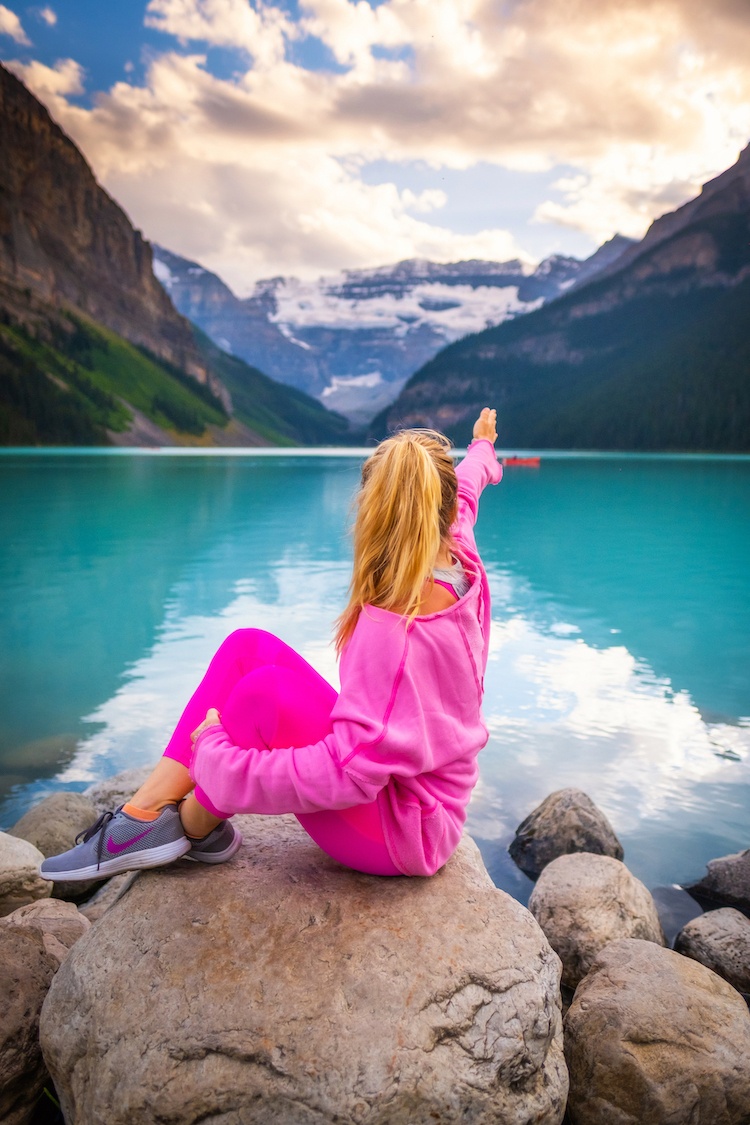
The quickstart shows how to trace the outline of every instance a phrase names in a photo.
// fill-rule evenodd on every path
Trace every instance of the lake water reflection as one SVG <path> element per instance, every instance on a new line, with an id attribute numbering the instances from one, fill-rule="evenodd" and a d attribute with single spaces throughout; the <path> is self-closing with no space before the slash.
<path id="1" fill-rule="evenodd" d="M 544 458 L 540 470 L 514 469 L 484 497 L 478 533 L 493 590 L 493 633 L 484 707 L 491 735 L 468 821 L 497 883 L 524 899 L 529 887 L 504 850 L 517 824 L 544 795 L 566 784 L 581 787 L 608 813 L 625 847 L 629 867 L 650 886 L 697 878 L 709 858 L 750 845 L 750 605 L 747 566 L 750 553 L 750 459 Z M 350 554 L 346 528 L 360 463 L 353 456 L 6 453 L 0 460 L 2 685 L 0 741 L 0 826 L 8 828 L 39 796 L 62 787 L 78 789 L 121 768 L 155 761 L 189 691 L 222 638 L 237 626 L 255 625 L 279 633 L 335 684 L 338 674 L 329 641 L 331 623 L 345 600 Z"/>

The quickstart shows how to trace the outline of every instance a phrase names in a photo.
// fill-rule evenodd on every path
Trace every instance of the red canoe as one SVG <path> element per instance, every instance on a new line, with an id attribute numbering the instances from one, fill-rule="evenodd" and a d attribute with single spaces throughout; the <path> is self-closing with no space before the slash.
<path id="1" fill-rule="evenodd" d="M 509 456 L 502 459 L 502 464 L 509 467 L 514 466 L 539 467 L 540 463 L 540 456 L 523 457 Z"/>

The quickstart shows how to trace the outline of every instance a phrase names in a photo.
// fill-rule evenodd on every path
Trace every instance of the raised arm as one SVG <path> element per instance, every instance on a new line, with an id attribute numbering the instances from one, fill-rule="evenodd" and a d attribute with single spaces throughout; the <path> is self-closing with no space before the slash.
<path id="1" fill-rule="evenodd" d="M 468 449 L 466 457 L 456 465 L 456 473 L 458 480 L 458 516 L 456 522 L 457 533 L 467 533 L 476 522 L 480 495 L 488 483 L 498 484 L 501 479 L 503 470 L 495 455 L 494 444 L 497 438 L 496 421 L 496 410 L 486 407 L 482 411 L 473 428 L 473 440 Z"/>

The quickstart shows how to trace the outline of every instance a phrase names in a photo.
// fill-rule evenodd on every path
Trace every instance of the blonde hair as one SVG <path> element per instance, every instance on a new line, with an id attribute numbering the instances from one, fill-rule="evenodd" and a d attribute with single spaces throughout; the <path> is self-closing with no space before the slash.
<path id="1" fill-rule="evenodd" d="M 354 564 L 347 607 L 336 622 L 335 637 L 336 648 L 339 653 L 353 632 L 362 608 L 368 604 L 401 613 L 412 619 L 418 612 L 425 579 L 429 577 L 441 544 L 449 540 L 449 529 L 456 515 L 457 481 L 449 440 L 436 430 L 402 430 L 381 443 L 363 466 L 354 531 Z"/>

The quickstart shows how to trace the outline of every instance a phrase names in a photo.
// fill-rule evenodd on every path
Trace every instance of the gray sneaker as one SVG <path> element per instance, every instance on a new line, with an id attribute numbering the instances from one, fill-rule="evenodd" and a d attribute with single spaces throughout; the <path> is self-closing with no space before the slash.
<path id="1" fill-rule="evenodd" d="M 190 850 L 191 844 L 183 831 L 176 805 L 167 805 L 154 821 L 139 820 L 127 814 L 120 808 L 113 812 L 106 812 L 91 826 L 76 837 L 76 846 L 66 852 L 45 859 L 38 870 L 42 878 L 53 881 L 74 882 L 108 878 L 122 872 L 160 866 L 176 860 Z"/>
<path id="2" fill-rule="evenodd" d="M 241 833 L 234 826 L 230 820 L 224 820 L 218 825 L 206 836 L 199 840 L 190 839 L 191 849 L 184 857 L 189 860 L 211 864 L 220 864 L 231 858 L 240 847 L 243 841 Z"/>

